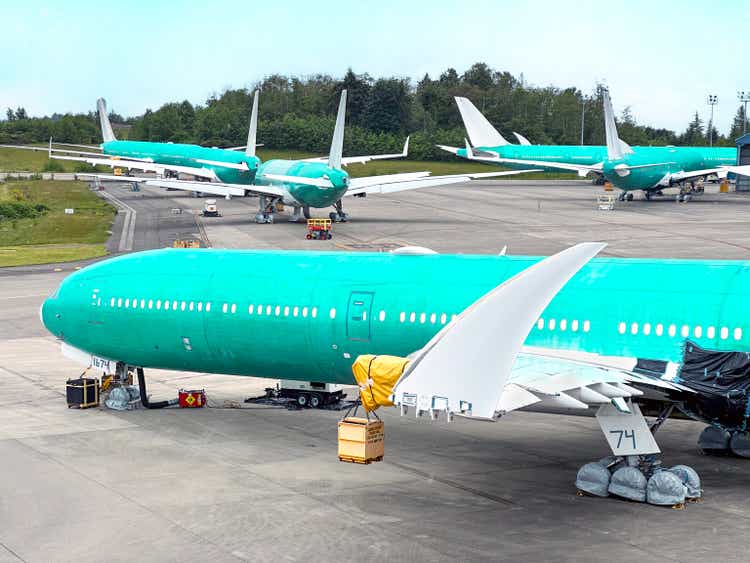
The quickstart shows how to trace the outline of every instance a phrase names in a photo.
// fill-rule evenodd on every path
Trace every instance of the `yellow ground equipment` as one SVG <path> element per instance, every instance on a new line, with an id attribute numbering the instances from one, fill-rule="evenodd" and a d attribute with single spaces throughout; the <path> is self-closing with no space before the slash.
<path id="1" fill-rule="evenodd" d="M 330 240 L 332 237 L 331 228 L 332 230 L 332 221 L 329 219 L 308 219 L 307 224 L 307 233 L 306 237 L 309 241 L 311 239 L 322 240 Z"/>
<path id="2" fill-rule="evenodd" d="M 719 188 L 720 193 L 728 193 L 729 191 L 729 184 L 728 180 L 724 179 L 721 183 L 720 186 L 720 190 Z"/>
<path id="3" fill-rule="evenodd" d="M 173 243 L 173 248 L 200 248 L 201 246 L 200 241 L 196 240 L 180 239 L 176 239 Z"/>

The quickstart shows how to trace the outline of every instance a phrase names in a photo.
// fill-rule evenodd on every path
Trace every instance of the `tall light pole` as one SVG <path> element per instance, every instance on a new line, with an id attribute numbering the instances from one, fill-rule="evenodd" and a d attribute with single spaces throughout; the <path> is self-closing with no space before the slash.
<path id="1" fill-rule="evenodd" d="M 707 100 L 707 102 L 711 109 L 711 115 L 709 123 L 709 143 L 712 148 L 713 141 L 713 123 L 714 107 L 718 102 L 718 96 L 709 94 Z"/>
<path id="2" fill-rule="evenodd" d="M 584 142 L 584 136 L 585 114 L 585 107 L 586 101 L 585 97 L 582 97 L 582 109 L 581 124 L 580 145 L 583 146 Z"/>
<path id="3" fill-rule="evenodd" d="M 747 105 L 750 100 L 750 92 L 738 91 L 737 95 L 740 102 L 744 104 L 743 117 L 743 135 L 746 134 L 747 120 Z"/>

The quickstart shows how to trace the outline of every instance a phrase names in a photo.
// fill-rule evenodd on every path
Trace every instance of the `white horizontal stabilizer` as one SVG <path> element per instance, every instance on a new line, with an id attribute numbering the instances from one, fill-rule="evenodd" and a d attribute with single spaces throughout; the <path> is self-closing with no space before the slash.
<path id="1" fill-rule="evenodd" d="M 415 358 L 394 388 L 394 403 L 403 407 L 414 406 L 420 412 L 459 414 L 476 418 L 492 419 L 496 417 L 503 390 L 526 337 L 547 305 L 574 274 L 607 245 L 600 243 L 583 243 L 570 248 L 533 265 L 495 288 L 475 302 L 429 341 L 426 346 L 416 353 Z"/>

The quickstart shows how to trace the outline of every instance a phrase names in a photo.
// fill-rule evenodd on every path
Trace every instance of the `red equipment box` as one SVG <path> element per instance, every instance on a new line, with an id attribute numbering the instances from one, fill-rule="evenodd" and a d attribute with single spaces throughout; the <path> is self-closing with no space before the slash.
<path id="1" fill-rule="evenodd" d="M 179 406 L 182 408 L 201 408 L 205 406 L 206 402 L 206 397 L 205 390 L 185 390 L 181 389 L 179 392 Z"/>

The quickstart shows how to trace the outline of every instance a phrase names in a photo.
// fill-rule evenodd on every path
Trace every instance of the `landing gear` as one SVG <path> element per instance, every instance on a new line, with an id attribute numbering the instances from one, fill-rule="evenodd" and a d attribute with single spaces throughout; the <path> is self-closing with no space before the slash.
<path id="1" fill-rule="evenodd" d="M 750 433 L 746 432 L 731 432 L 713 426 L 709 426 L 704 429 L 699 438 L 698 443 L 699 447 L 704 454 L 709 455 L 733 455 L 741 458 L 750 459 Z"/>
<path id="2" fill-rule="evenodd" d="M 341 200 L 338 200 L 334 205 L 335 212 L 330 212 L 329 216 L 332 222 L 347 222 L 348 216 L 343 210 L 343 205 Z"/>
<path id="3" fill-rule="evenodd" d="M 618 201 L 632 201 L 633 199 L 633 194 L 630 192 L 626 192 L 624 191 L 620 193 L 618 197 Z"/>
<path id="4" fill-rule="evenodd" d="M 652 197 L 652 195 L 651 191 L 645 190 L 644 192 L 644 196 L 647 201 L 650 201 Z"/>
<path id="5" fill-rule="evenodd" d="M 293 210 L 293 214 L 290 218 L 288 222 L 295 223 L 302 221 L 302 208 L 298 206 L 294 206 Z"/>
<path id="6" fill-rule="evenodd" d="M 261 196 L 259 199 L 259 212 L 255 216 L 255 222 L 259 224 L 268 224 L 273 223 L 276 200 Z"/>
<path id="7" fill-rule="evenodd" d="M 597 418 L 615 455 L 583 465 L 577 474 L 576 483 L 579 496 L 587 495 L 602 497 L 613 496 L 633 501 L 683 509 L 685 501 L 698 501 L 701 496 L 700 478 L 691 467 L 680 465 L 667 469 L 662 467 L 658 446 L 652 436 L 669 416 L 674 406 L 667 407 L 659 416 L 654 424 L 649 428 L 638 406 L 629 401 L 625 409 L 608 404 L 600 407 Z"/>

